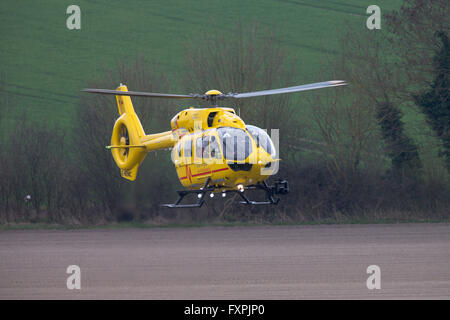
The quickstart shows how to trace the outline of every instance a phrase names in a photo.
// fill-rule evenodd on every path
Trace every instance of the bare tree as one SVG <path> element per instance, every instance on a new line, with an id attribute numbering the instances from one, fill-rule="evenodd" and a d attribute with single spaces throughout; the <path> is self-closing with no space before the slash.
<path id="1" fill-rule="evenodd" d="M 404 94 L 404 99 L 412 99 L 411 93 L 415 93 L 416 89 L 432 84 L 434 68 L 433 61 L 435 50 L 440 44 L 440 38 L 436 36 L 436 32 L 444 32 L 448 34 L 450 29 L 450 22 L 449 18 L 450 10 L 450 3 L 446 0 L 404 0 L 402 6 L 398 9 L 386 15 L 386 22 L 388 30 L 391 34 L 387 34 L 389 41 L 389 47 L 391 47 L 398 58 L 396 61 L 402 74 L 408 78 L 408 85 L 400 92 Z"/>
<path id="2" fill-rule="evenodd" d="M 369 163 L 373 166 L 377 167 L 384 161 L 383 154 L 380 155 L 379 130 L 377 122 L 375 120 L 375 109 L 368 103 L 364 103 L 356 97 L 349 94 L 350 88 L 348 88 L 345 93 L 343 89 L 326 92 L 316 96 L 314 101 L 316 101 L 312 116 L 319 129 L 323 144 L 315 144 L 323 154 L 323 158 L 325 159 L 329 166 L 331 176 L 338 180 L 346 179 L 350 180 L 359 173 L 361 169 Z"/>
<path id="3" fill-rule="evenodd" d="M 397 67 L 397 61 L 392 51 L 387 38 L 384 34 L 364 30 L 360 32 L 350 31 L 342 37 L 341 43 L 342 53 L 334 68 L 351 84 L 352 93 L 364 107 L 374 108 L 375 114 L 386 149 L 386 154 L 390 157 L 394 173 L 399 177 L 405 175 L 418 178 L 422 163 L 419 156 L 418 148 L 414 141 L 407 135 L 402 118 L 401 106 L 404 102 L 399 93 L 408 85 L 405 77 Z"/>
<path id="4" fill-rule="evenodd" d="M 2 134 L 3 130 L 3 124 L 2 120 L 5 113 L 6 115 L 6 110 L 5 95 L 3 91 L 3 80 L 4 79 L 0 78 L 0 181 L 3 181 L 0 184 L 0 223 L 8 220 L 7 216 L 8 204 L 8 196 L 7 191 L 8 189 L 6 185 L 6 176 L 8 168 L 6 167 L 7 165 L 4 153 L 4 134 Z"/>
<path id="5" fill-rule="evenodd" d="M 83 95 L 78 113 L 78 120 L 75 138 L 76 150 L 86 183 L 84 193 L 88 192 L 94 204 L 100 203 L 110 212 L 114 213 L 118 218 L 124 212 L 128 212 L 128 205 L 136 206 L 135 200 L 141 189 L 146 191 L 149 197 L 139 196 L 138 199 L 152 200 L 148 182 L 163 176 L 167 170 L 161 170 L 161 162 L 152 163 L 151 166 L 143 166 L 136 182 L 132 183 L 123 179 L 109 151 L 104 148 L 110 144 L 110 139 L 114 122 L 117 117 L 117 105 L 115 99 L 100 95 Z M 168 82 L 163 73 L 157 69 L 155 64 L 148 64 L 142 58 L 138 57 L 129 63 L 118 63 L 116 68 L 105 69 L 101 74 L 99 79 L 91 79 L 86 87 L 97 88 L 115 88 L 121 83 L 126 84 L 130 90 L 157 92 L 169 92 Z M 176 107 L 161 99 L 145 99 L 134 98 L 133 103 L 145 129 L 157 132 L 161 130 L 168 130 L 170 126 L 170 120 Z M 158 188 L 155 184 L 150 188 Z"/>
<path id="6" fill-rule="evenodd" d="M 447 154 L 447 168 L 450 168 L 449 156 L 448 137 L 447 129 L 450 125 L 446 115 L 448 107 L 448 88 L 445 88 L 446 82 L 441 80 L 448 75 L 448 54 L 445 50 L 450 28 L 450 2 L 443 0 L 405 0 L 400 9 L 387 15 L 387 26 L 392 33 L 389 37 L 390 43 L 398 60 L 398 70 L 404 75 L 408 82 L 399 92 L 405 101 L 413 101 L 419 108 L 417 109 L 425 115 L 428 125 L 433 131 L 431 139 L 427 137 L 434 152 L 438 151 L 441 156 Z M 434 102 L 428 101 L 431 95 L 434 96 Z M 423 93 L 431 87 L 428 96 Z M 435 136 L 442 141 L 435 143 Z M 423 98 L 418 98 L 419 94 Z"/>

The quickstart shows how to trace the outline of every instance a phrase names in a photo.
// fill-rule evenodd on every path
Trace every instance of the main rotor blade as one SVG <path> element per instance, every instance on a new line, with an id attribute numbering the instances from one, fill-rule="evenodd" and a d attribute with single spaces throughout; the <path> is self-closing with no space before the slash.
<path id="1" fill-rule="evenodd" d="M 253 92 L 230 94 L 226 97 L 240 98 L 244 98 L 260 96 L 272 95 L 285 93 L 289 93 L 303 91 L 332 87 L 346 85 L 348 84 L 342 80 L 334 80 L 332 81 L 321 82 L 315 83 L 302 85 L 290 87 L 276 89 L 266 90 Z"/>
<path id="2" fill-rule="evenodd" d="M 136 96 L 160 98 L 185 99 L 202 99 L 212 101 L 221 100 L 227 98 L 244 98 L 288 93 L 311 90 L 337 86 L 348 85 L 344 80 L 335 80 L 333 81 L 329 81 L 296 86 L 291 87 L 267 90 L 243 93 L 234 93 L 214 95 L 198 94 L 181 95 L 177 94 L 154 93 L 148 92 L 125 91 L 104 89 L 83 89 L 84 92 L 126 96 Z"/>
<path id="3" fill-rule="evenodd" d="M 202 98 L 202 96 L 200 95 L 193 95 L 195 94 L 187 95 L 170 94 L 158 93 L 143 92 L 129 91 L 111 90 L 107 89 L 84 89 L 81 91 L 90 93 L 109 94 L 113 95 L 132 96 L 154 97 L 157 98 L 172 98 L 176 99 L 195 98 Z"/>

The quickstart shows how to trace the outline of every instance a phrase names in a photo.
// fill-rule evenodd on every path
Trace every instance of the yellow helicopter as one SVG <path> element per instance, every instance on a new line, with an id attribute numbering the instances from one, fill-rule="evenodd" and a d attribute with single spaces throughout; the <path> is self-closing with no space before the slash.
<path id="1" fill-rule="evenodd" d="M 287 180 L 276 180 L 273 185 L 268 185 L 266 181 L 269 177 L 277 173 L 279 160 L 274 143 L 266 132 L 258 127 L 245 124 L 232 108 L 218 107 L 216 101 L 226 99 L 236 99 L 304 91 L 346 85 L 345 81 L 335 80 L 283 88 L 243 93 L 230 93 L 224 94 L 217 90 L 210 90 L 203 94 L 194 94 L 184 95 L 128 91 L 127 87 L 121 84 L 116 90 L 102 89 L 84 89 L 85 92 L 116 95 L 119 117 L 115 123 L 109 148 L 123 178 L 134 181 L 136 179 L 138 168 L 149 151 L 172 149 L 172 160 L 175 166 L 179 180 L 186 189 L 178 192 L 179 199 L 173 204 L 162 205 L 171 208 L 201 207 L 208 193 L 212 198 L 216 193 L 224 197 L 229 193 L 238 193 L 242 199 L 241 203 L 252 205 L 263 204 L 276 204 L 280 201 L 277 195 L 289 193 L 289 188 Z M 174 116 L 171 122 L 171 131 L 153 134 L 146 134 L 133 107 L 130 96 L 181 99 L 203 99 L 211 103 L 214 107 L 185 109 Z M 267 201 L 251 201 L 245 194 L 245 190 L 261 190 L 267 197 Z M 197 202 L 190 204 L 180 204 L 187 194 L 197 194 Z"/>

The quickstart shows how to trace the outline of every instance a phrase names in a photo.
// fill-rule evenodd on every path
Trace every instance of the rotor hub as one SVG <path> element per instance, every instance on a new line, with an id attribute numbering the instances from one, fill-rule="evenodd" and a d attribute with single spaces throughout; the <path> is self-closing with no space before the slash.
<path id="1" fill-rule="evenodd" d="M 211 90 L 210 90 L 206 92 L 205 93 L 206 96 L 210 96 L 223 95 L 221 94 L 223 93 L 218 90 L 213 89 Z"/>

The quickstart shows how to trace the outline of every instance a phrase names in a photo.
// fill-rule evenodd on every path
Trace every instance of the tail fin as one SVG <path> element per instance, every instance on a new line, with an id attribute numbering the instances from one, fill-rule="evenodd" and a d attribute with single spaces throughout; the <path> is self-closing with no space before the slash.
<path id="1" fill-rule="evenodd" d="M 111 146 L 107 147 L 111 150 L 114 159 L 117 165 L 121 170 L 122 177 L 133 181 L 136 179 L 138 168 L 144 159 L 148 151 L 173 147 L 176 141 L 173 136 L 171 131 L 164 132 L 158 134 L 146 135 L 139 119 L 133 107 L 130 96 L 116 96 L 119 114 L 120 116 L 115 123 L 111 139 Z M 129 91 L 125 85 L 121 85 L 115 90 L 125 91 Z"/>
<path id="2" fill-rule="evenodd" d="M 138 168 L 140 164 L 144 159 L 146 155 L 146 148 L 141 142 L 142 138 L 144 138 L 145 134 L 139 119 L 136 114 L 129 96 L 116 96 L 119 114 L 120 116 L 115 123 L 111 139 L 111 144 L 110 148 L 114 159 L 117 165 L 121 170 L 122 177 L 131 180 L 135 180 L 136 178 Z M 129 91 L 125 85 L 121 85 L 116 89 L 122 91 Z"/>

